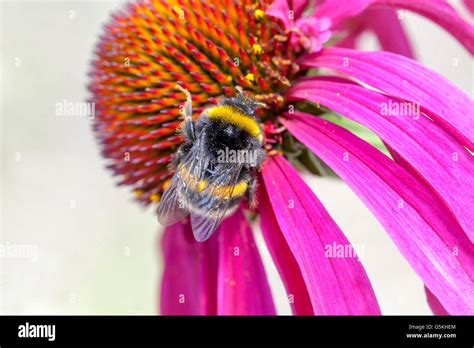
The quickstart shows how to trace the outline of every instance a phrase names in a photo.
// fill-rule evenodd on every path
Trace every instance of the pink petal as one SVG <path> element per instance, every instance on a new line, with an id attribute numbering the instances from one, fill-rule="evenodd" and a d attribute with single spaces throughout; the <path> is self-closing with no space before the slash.
<path id="1" fill-rule="evenodd" d="M 267 9 L 265 12 L 268 15 L 280 19 L 284 25 L 284 29 L 288 30 L 292 28 L 296 19 L 300 18 L 303 12 L 306 8 L 310 0 L 275 0 Z M 290 16 L 290 10 L 292 11 Z"/>
<path id="2" fill-rule="evenodd" d="M 474 14 L 474 0 L 463 0 L 463 2 L 466 8 L 467 8 L 471 15 Z"/>
<path id="3" fill-rule="evenodd" d="M 321 6 L 316 8 L 314 15 L 316 18 L 327 17 L 331 19 L 333 24 L 335 25 L 349 17 L 355 16 L 360 14 L 371 5 L 387 6 L 409 10 L 419 14 L 433 21 L 450 33 L 457 39 L 472 53 L 474 53 L 474 27 L 461 18 L 452 7 L 443 0 L 342 0 L 326 0 Z"/>
<path id="4" fill-rule="evenodd" d="M 427 297 L 427 301 L 434 315 L 443 316 L 449 315 L 449 314 L 442 305 L 437 298 L 433 295 L 429 289 L 425 287 L 425 292 Z"/>
<path id="5" fill-rule="evenodd" d="M 328 81 L 318 78 L 311 78 L 300 82 L 293 87 L 286 96 L 290 99 L 306 99 L 322 105 L 367 127 L 380 136 L 382 140 L 401 156 L 402 160 L 401 164 L 413 170 L 431 185 L 431 188 L 441 196 L 460 222 L 473 241 L 474 239 L 474 212 L 466 202 L 474 202 L 474 181 L 469 179 L 474 171 L 474 162 L 471 155 L 451 136 L 435 123 L 422 114 L 414 106 L 412 115 L 403 115 L 383 114 L 383 110 L 390 111 L 390 105 L 398 106 L 403 105 L 404 101 L 389 97 L 357 85 Z"/>
<path id="6" fill-rule="evenodd" d="M 360 35 L 368 30 L 373 32 L 377 37 L 380 46 L 383 50 L 403 55 L 412 58 L 414 57 L 413 50 L 401 22 L 398 18 L 396 11 L 391 9 L 373 8 L 369 8 L 352 20 L 341 24 L 335 30 L 347 32 L 346 36 L 334 45 L 338 47 L 349 48 L 355 48 Z"/>
<path id="7" fill-rule="evenodd" d="M 365 30 L 365 28 L 361 26 L 353 26 L 348 33 L 342 40 L 335 43 L 335 46 L 343 48 L 350 48 L 352 49 L 357 48 L 358 41 L 360 37 L 360 36 Z"/>
<path id="8" fill-rule="evenodd" d="M 340 127 L 319 118 L 303 113 L 288 115 L 291 119 L 281 120 L 291 133 L 331 167 L 358 195 L 384 227 L 402 254 L 428 287 L 440 300 L 449 312 L 455 314 L 470 314 L 474 312 L 473 254 L 472 245 L 465 235 L 460 233 L 452 233 L 451 228 L 457 224 L 434 194 L 408 172 L 369 144 Z"/>
<path id="9" fill-rule="evenodd" d="M 295 18 L 299 18 L 308 5 L 309 1 L 310 0 L 289 0 L 289 6 L 295 13 Z"/>
<path id="10" fill-rule="evenodd" d="M 381 314 L 370 283 L 364 270 L 355 253 L 341 257 L 336 257 L 328 252 L 338 248 L 352 248 L 349 242 L 332 219 L 319 201 L 293 168 L 287 163 L 281 155 L 275 155 L 268 159 L 262 171 L 266 190 L 277 221 L 283 235 L 301 270 L 301 274 L 305 281 L 315 314 L 336 315 L 346 315 L 351 314 L 374 315 Z"/>
<path id="11" fill-rule="evenodd" d="M 162 315 L 215 315 L 217 300 L 217 241 L 215 235 L 205 243 L 195 242 L 189 223 L 177 223 L 166 228 L 162 240 L 162 246 L 164 258 L 164 268 L 161 286 L 161 298 L 160 311 Z"/>
<path id="12" fill-rule="evenodd" d="M 329 68 L 353 77 L 390 95 L 413 102 L 420 103 L 422 110 L 461 141 L 464 145 L 472 149 L 474 148 L 473 132 L 474 126 L 474 102 L 460 90 L 448 80 L 413 60 L 402 56 L 386 52 L 363 52 L 342 48 L 333 47 L 324 49 L 318 53 L 304 56 L 299 63 L 306 67 L 322 67 Z"/>
<path id="13" fill-rule="evenodd" d="M 369 6 L 370 6 L 373 0 L 325 0 L 321 6 L 316 7 L 314 14 L 317 18 L 327 17 L 330 18 L 334 26 L 349 17 L 355 16 L 360 14 Z"/>
<path id="14" fill-rule="evenodd" d="M 320 51 L 324 44 L 330 39 L 331 35 L 329 28 L 331 25 L 329 18 L 324 18 L 318 19 L 314 17 L 302 17 L 295 22 L 295 27 L 299 29 L 304 35 L 304 39 L 298 35 L 292 36 L 290 43 L 295 46 L 297 42 L 301 42 L 308 53 L 311 53 Z"/>
<path id="15" fill-rule="evenodd" d="M 273 260 L 279 272 L 287 292 L 289 301 L 294 315 L 312 315 L 314 314 L 306 285 L 297 262 L 290 249 L 279 227 L 265 189 L 264 185 L 259 186 L 258 203 L 262 233 Z"/>
<path id="16" fill-rule="evenodd" d="M 474 54 L 474 26 L 468 23 L 444 0 L 376 0 L 375 4 L 386 5 L 392 7 L 400 8 L 412 11 L 431 20 L 443 28 L 456 38 L 459 42 L 463 44 L 470 53 Z"/>
<path id="17" fill-rule="evenodd" d="M 380 45 L 383 50 L 399 54 L 408 57 L 413 58 L 414 56 L 413 50 L 408 39 L 404 29 L 395 11 L 391 9 L 373 8 L 369 8 L 361 17 L 364 26 L 375 33 Z"/>
<path id="18" fill-rule="evenodd" d="M 244 215 L 239 208 L 236 213 L 225 219 L 215 233 L 218 237 L 219 249 L 218 294 L 218 315 L 276 315 L 271 293 L 263 265 L 251 231 Z"/>
<path id="19" fill-rule="evenodd" d="M 288 0 L 275 0 L 265 11 L 266 15 L 274 17 L 281 20 L 283 24 L 285 29 L 287 30 L 291 29 L 294 25 L 294 21 L 295 17 L 290 18 L 290 10 Z"/>

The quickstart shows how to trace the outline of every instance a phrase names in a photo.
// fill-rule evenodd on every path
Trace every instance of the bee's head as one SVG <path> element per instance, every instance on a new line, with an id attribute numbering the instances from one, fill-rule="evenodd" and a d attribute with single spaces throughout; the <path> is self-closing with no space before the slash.
<path id="1" fill-rule="evenodd" d="M 259 106 L 266 107 L 266 104 L 257 101 L 251 97 L 245 94 L 240 86 L 236 86 L 237 93 L 234 97 L 224 98 L 221 103 L 226 105 L 230 105 L 236 107 L 240 109 L 245 113 L 249 115 L 255 115 L 255 109 Z"/>

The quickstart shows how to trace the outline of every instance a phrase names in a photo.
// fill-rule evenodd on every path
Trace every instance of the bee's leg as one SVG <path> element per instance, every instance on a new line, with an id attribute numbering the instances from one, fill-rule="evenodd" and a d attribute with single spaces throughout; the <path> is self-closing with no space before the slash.
<path id="1" fill-rule="evenodd" d="M 246 150 L 250 152 L 249 159 L 245 164 L 244 162 L 244 168 L 248 170 L 249 171 L 254 171 L 260 167 L 266 156 L 266 154 L 265 150 L 261 148 L 258 148 L 254 150 Z"/>
<path id="2" fill-rule="evenodd" d="M 264 149 L 260 148 L 259 148 L 256 153 L 255 164 L 254 162 L 254 167 L 259 168 L 263 162 L 266 156 L 266 152 Z"/>
<path id="3" fill-rule="evenodd" d="M 252 208 L 252 210 L 256 208 L 256 203 L 257 205 L 256 198 L 256 188 L 257 182 L 255 178 L 255 177 L 252 176 L 252 177 L 248 183 L 248 188 L 246 194 L 249 204 L 251 210 Z"/>
<path id="4" fill-rule="evenodd" d="M 185 156 L 185 153 L 182 146 L 178 148 L 178 149 L 174 154 L 174 155 L 170 164 L 171 168 L 176 169 Z"/>
<path id="5" fill-rule="evenodd" d="M 179 85 L 176 85 L 176 89 L 177 88 L 183 92 L 186 96 L 186 101 L 185 103 L 183 112 L 184 120 L 182 127 L 185 136 L 191 140 L 194 141 L 196 140 L 196 136 L 195 127 L 194 121 L 192 117 L 192 100 L 190 92 Z"/>

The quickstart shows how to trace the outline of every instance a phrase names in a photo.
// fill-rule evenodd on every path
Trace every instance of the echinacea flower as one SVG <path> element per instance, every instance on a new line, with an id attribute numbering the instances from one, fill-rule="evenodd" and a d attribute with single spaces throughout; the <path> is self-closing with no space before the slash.
<path id="1" fill-rule="evenodd" d="M 294 314 L 339 315 L 378 315 L 380 311 L 374 292 L 361 262 L 353 257 L 332 258 L 325 255 L 326 245 L 350 245 L 343 233 L 292 165 L 298 163 L 310 168 L 316 159 L 312 152 L 344 180 L 378 219 L 401 253 L 425 284 L 429 303 L 437 314 L 474 314 L 474 218 L 470 203 L 474 202 L 473 171 L 473 101 L 446 79 L 414 60 L 413 52 L 396 15 L 395 9 L 405 9 L 422 15 L 444 28 L 472 54 L 474 50 L 474 28 L 459 16 L 447 2 L 439 0 L 328 0 L 311 2 L 302 0 L 215 0 L 158 0 L 133 2 L 113 15 L 98 45 L 91 75 L 91 89 L 96 107 L 95 131 L 111 170 L 122 178 L 120 184 L 132 186 L 138 201 L 145 205 L 156 205 L 171 174 L 168 165 L 182 140 L 177 128 L 181 122 L 179 106 L 184 103 L 184 95 L 174 87 L 178 84 L 192 93 L 195 118 L 208 105 L 216 103 L 221 97 L 235 95 L 237 85 L 266 106 L 259 116 L 264 126 L 267 157 L 259 177 L 257 214 L 265 242 L 286 288 Z M 161 314 L 276 314 L 271 292 L 249 222 L 243 208 L 226 219 L 210 239 L 202 243 L 194 241 L 189 223 L 186 219 L 165 229 L 162 242 L 165 267 L 161 285 Z M 389 153 L 385 153 L 346 129 L 324 117 L 331 111 L 368 128 L 379 136 Z M 355 39 L 365 30 L 374 31 L 384 51 L 364 52 L 354 49 Z"/>

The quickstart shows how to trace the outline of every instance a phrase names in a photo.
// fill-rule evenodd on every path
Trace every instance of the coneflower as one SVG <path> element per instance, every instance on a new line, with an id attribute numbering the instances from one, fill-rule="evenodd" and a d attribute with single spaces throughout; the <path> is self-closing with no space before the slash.
<path id="1" fill-rule="evenodd" d="M 380 311 L 374 292 L 361 262 L 355 257 L 326 257 L 324 248 L 329 245 L 350 246 L 349 241 L 292 165 L 299 163 L 314 172 L 317 156 L 350 186 L 381 223 L 402 254 L 425 284 L 429 302 L 436 314 L 474 314 L 474 234 L 472 210 L 468 203 L 474 202 L 473 171 L 473 102 L 449 81 L 412 59 L 412 50 L 396 16 L 395 8 L 407 9 L 433 20 L 460 41 L 470 53 L 474 52 L 474 31 L 446 1 L 398 0 L 315 1 L 259 0 L 223 0 L 210 2 L 202 0 L 157 1 L 134 2 L 113 15 L 98 44 L 91 74 L 91 89 L 96 107 L 95 131 L 111 170 L 121 178 L 120 184 L 131 186 L 138 201 L 144 205 L 157 205 L 171 175 L 169 164 L 182 139 L 176 128 L 181 124 L 180 107 L 186 99 L 176 84 L 192 93 L 194 117 L 224 96 L 233 96 L 238 86 L 255 99 L 266 104 L 258 116 L 264 126 L 267 157 L 259 177 L 257 212 L 265 242 L 286 288 L 294 314 L 341 315 L 378 315 Z M 243 207 L 225 220 L 210 239 L 202 243 L 194 240 L 189 222 L 185 220 L 166 228 L 162 241 L 165 268 L 161 283 L 161 314 L 276 314 L 273 301 L 263 266 Z M 335 112 L 370 129 L 381 138 L 390 156 L 325 117 L 328 112 Z M 375 32 L 384 51 L 365 52 L 354 50 L 354 40 L 364 29 Z"/>

